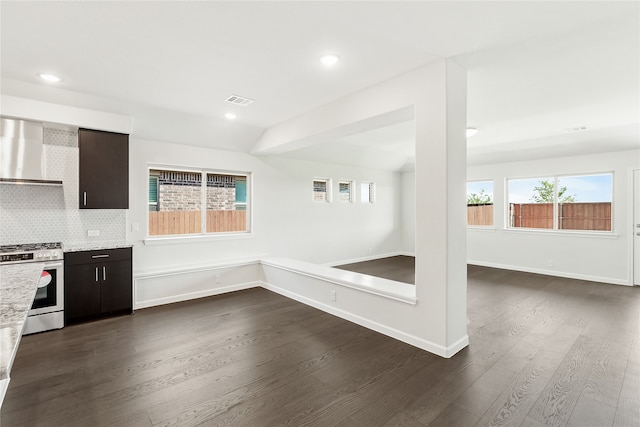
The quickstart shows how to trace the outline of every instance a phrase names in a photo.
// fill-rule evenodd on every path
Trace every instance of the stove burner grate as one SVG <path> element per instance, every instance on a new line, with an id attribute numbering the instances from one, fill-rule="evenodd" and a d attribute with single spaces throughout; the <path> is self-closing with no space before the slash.
<path id="1" fill-rule="evenodd" d="M 63 245 L 59 242 L 54 242 L 52 243 L 34 243 L 26 244 L 8 245 L 4 245 L 0 246 L 0 253 L 25 252 L 30 252 L 40 250 L 61 249 Z"/>

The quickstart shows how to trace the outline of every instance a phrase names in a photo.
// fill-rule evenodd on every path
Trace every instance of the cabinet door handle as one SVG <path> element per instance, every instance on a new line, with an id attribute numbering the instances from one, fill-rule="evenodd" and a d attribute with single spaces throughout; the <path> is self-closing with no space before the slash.
<path id="1" fill-rule="evenodd" d="M 102 267 L 103 271 L 103 281 L 106 281 L 107 280 L 106 275 L 106 266 L 104 266 Z"/>
<path id="2" fill-rule="evenodd" d="M 83 205 L 86 206 L 87 204 L 87 195 L 86 191 L 84 192 L 83 193 Z"/>
<path id="3" fill-rule="evenodd" d="M 97 282 L 99 281 L 98 268 L 99 267 L 95 267 L 95 281 Z"/>
<path id="4" fill-rule="evenodd" d="M 92 255 L 91 257 L 92 259 L 103 258 L 107 258 L 111 255 L 107 254 L 103 254 L 99 255 Z"/>

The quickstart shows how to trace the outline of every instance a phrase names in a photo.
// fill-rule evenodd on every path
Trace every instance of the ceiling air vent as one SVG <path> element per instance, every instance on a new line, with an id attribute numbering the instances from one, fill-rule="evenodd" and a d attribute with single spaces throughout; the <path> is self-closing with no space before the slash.
<path id="1" fill-rule="evenodd" d="M 225 101 L 235 105 L 242 106 L 246 106 L 254 102 L 254 101 L 255 100 L 236 95 L 230 95 Z"/>

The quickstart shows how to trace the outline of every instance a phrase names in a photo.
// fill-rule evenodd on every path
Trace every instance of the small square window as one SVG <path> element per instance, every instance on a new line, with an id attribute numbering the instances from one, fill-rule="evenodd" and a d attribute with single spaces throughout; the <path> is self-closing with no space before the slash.
<path id="1" fill-rule="evenodd" d="M 339 192 L 339 201 L 341 202 L 348 203 L 353 202 L 353 181 L 340 181 L 338 186 Z"/>
<path id="2" fill-rule="evenodd" d="M 313 179 L 313 202 L 330 202 L 331 188 L 330 179 Z"/>
<path id="3" fill-rule="evenodd" d="M 362 182 L 360 185 L 360 203 L 374 203 L 375 197 L 375 183 L 371 182 Z"/>

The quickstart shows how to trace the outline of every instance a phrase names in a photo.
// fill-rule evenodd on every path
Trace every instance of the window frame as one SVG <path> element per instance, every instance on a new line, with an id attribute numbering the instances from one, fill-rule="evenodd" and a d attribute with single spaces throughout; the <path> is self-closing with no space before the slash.
<path id="1" fill-rule="evenodd" d="M 209 168 L 156 164 L 149 163 L 146 170 L 147 196 L 146 205 L 149 206 L 148 193 L 149 195 L 149 180 L 152 170 L 156 170 L 191 173 L 198 173 L 201 175 L 200 190 L 201 210 L 201 229 L 199 233 L 149 235 L 150 225 L 149 214 L 146 215 L 146 236 L 144 242 L 146 244 L 152 244 L 157 242 L 193 240 L 244 237 L 253 235 L 253 173 L 248 171 L 241 171 Z M 241 176 L 246 178 L 246 231 L 213 232 L 207 232 L 206 216 L 207 212 L 207 174 Z M 159 183 L 158 185 L 158 199 L 159 197 Z"/>
<path id="2" fill-rule="evenodd" d="M 361 182 L 360 183 L 360 195 L 359 199 L 361 204 L 374 204 L 375 202 L 375 198 L 376 194 L 375 193 L 376 187 L 375 182 L 369 181 L 363 181 Z M 362 189 L 365 184 L 368 188 L 368 199 L 367 201 L 363 201 L 362 196 L 363 198 L 363 193 Z"/>
<path id="3" fill-rule="evenodd" d="M 151 176 L 150 172 L 151 170 L 150 168 L 147 174 L 148 189 L 147 187 L 147 199 L 148 211 L 152 211 L 151 207 L 154 207 L 153 211 L 157 211 L 158 206 L 159 194 L 159 176 Z M 155 202 L 151 202 L 148 197 L 151 195 L 151 191 L 150 187 L 152 178 L 155 182 Z"/>
<path id="4" fill-rule="evenodd" d="M 314 177 L 312 180 L 312 202 L 317 204 L 332 203 L 332 179 L 323 177 Z M 315 190 L 315 181 L 320 182 L 324 182 L 326 187 L 325 196 L 325 200 L 316 200 L 315 195 L 316 191 Z"/>
<path id="5" fill-rule="evenodd" d="M 504 225 L 503 229 L 506 231 L 515 232 L 551 234 L 586 235 L 594 235 L 601 236 L 616 235 L 615 230 L 615 171 L 603 171 L 599 172 L 573 173 L 551 174 L 553 173 L 530 176 L 505 178 L 504 217 Z M 605 175 L 611 175 L 611 225 L 610 230 L 569 229 L 563 229 L 559 228 L 559 220 L 558 215 L 559 211 L 558 192 L 558 180 L 564 177 L 579 177 L 602 176 Z M 554 184 L 553 207 L 553 228 L 514 227 L 510 225 L 510 218 L 509 207 L 511 203 L 510 198 L 509 182 L 513 180 L 520 180 L 531 179 L 542 180 L 547 178 L 552 179 Z"/>
<path id="6" fill-rule="evenodd" d="M 339 180 L 338 183 L 338 201 L 341 203 L 354 203 L 355 199 L 355 181 L 353 180 Z M 340 187 L 340 186 L 344 184 L 348 185 L 349 192 L 348 199 L 344 200 L 342 200 L 342 193 Z"/>

